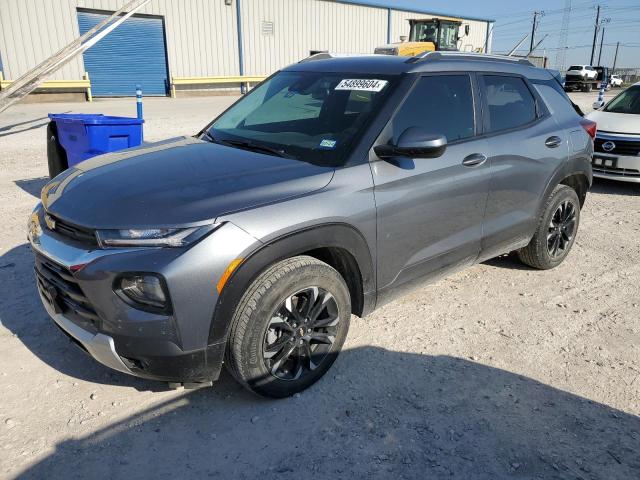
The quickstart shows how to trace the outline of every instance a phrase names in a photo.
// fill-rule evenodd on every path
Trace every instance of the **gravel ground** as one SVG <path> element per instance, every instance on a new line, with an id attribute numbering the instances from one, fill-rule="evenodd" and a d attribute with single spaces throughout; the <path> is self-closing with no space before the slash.
<path id="1" fill-rule="evenodd" d="M 353 319 L 345 350 L 325 379 L 301 395 L 281 401 L 261 400 L 244 391 L 225 373 L 212 389 L 171 391 L 164 385 L 112 372 L 84 356 L 59 333 L 38 301 L 32 274 L 32 256 L 25 241 L 25 224 L 46 177 L 45 136 L 46 112 L 76 111 L 134 115 L 135 102 L 121 99 L 84 104 L 33 104 L 14 107 L 0 116 L 0 359 L 0 478 L 232 478 L 237 479 L 340 478 L 625 479 L 640 478 L 640 298 L 640 187 L 597 180 L 583 210 L 579 237 L 568 260 L 554 271 L 540 272 L 525 268 L 509 256 L 495 259 L 418 290 L 363 319 Z M 234 98 L 228 97 L 145 100 L 147 141 L 195 132 Z M 573 95 L 588 111 L 596 93 Z"/>

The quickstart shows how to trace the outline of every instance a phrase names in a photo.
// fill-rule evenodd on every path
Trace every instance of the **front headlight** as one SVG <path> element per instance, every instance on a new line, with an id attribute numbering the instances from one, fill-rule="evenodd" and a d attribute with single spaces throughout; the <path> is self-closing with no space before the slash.
<path id="1" fill-rule="evenodd" d="M 211 224 L 197 227 L 179 228 L 132 229 L 106 230 L 97 230 L 96 234 L 99 244 L 102 248 L 115 247 L 184 247 L 196 242 L 217 228 L 220 224 Z"/>

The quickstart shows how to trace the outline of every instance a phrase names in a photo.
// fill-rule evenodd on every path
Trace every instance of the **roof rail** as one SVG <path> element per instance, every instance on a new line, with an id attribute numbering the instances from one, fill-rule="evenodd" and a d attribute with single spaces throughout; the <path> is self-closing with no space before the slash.
<path id="1" fill-rule="evenodd" d="M 358 57 L 366 57 L 375 56 L 377 57 L 385 55 L 373 54 L 345 53 L 324 52 L 320 52 L 305 58 L 299 61 L 298 63 L 303 63 L 320 60 L 335 58 Z"/>
<path id="2" fill-rule="evenodd" d="M 411 64 L 420 62 L 424 60 L 433 60 L 447 58 L 456 58 L 478 60 L 487 60 L 522 64 L 528 66 L 536 66 L 525 58 L 518 58 L 502 55 L 483 54 L 471 52 L 438 52 L 430 51 L 428 52 L 424 52 L 407 60 L 406 63 L 411 63 Z"/>

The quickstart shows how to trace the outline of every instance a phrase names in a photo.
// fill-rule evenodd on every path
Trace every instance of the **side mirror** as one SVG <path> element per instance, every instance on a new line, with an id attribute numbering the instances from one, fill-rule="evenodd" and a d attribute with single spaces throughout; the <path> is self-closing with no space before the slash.
<path id="1" fill-rule="evenodd" d="M 400 42 L 405 42 L 407 40 L 407 36 L 400 36 L 399 39 L 400 37 Z"/>
<path id="2" fill-rule="evenodd" d="M 466 24 L 464 28 L 465 36 L 468 36 L 470 31 L 470 25 L 468 24 Z"/>
<path id="3" fill-rule="evenodd" d="M 597 101 L 592 104 L 592 108 L 595 110 L 597 110 L 603 107 L 604 106 L 604 102 L 599 102 Z"/>
<path id="4" fill-rule="evenodd" d="M 441 156 L 446 149 L 447 141 L 445 135 L 439 135 L 429 134 L 419 127 L 409 127 L 400 136 L 396 145 L 379 145 L 374 147 L 374 151 L 378 157 L 384 160 L 396 157 L 425 158 L 436 158 Z"/>

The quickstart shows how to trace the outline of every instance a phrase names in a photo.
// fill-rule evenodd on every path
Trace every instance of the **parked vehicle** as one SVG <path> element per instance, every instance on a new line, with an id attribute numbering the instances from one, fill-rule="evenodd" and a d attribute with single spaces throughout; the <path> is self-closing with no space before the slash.
<path id="1" fill-rule="evenodd" d="M 418 57 L 374 56 L 305 61 L 283 69 L 252 90 L 198 134 L 90 159 L 68 170 L 47 184 L 29 223 L 29 238 L 35 254 L 36 278 L 43 305 L 59 327 L 95 359 L 111 368 L 142 377 L 188 384 L 217 380 L 223 363 L 241 384 L 258 394 L 281 398 L 307 388 L 327 372 L 345 341 L 351 315 L 364 316 L 417 285 L 515 249 L 523 263 L 542 270 L 555 267 L 566 258 L 576 238 L 582 206 L 592 181 L 591 162 L 595 124 L 578 115 L 554 75 L 523 60 L 470 54 L 432 53 Z"/>
<path id="2" fill-rule="evenodd" d="M 622 78 L 618 75 L 611 75 L 610 82 L 608 83 L 610 83 L 612 87 L 622 87 L 623 83 L 624 83 Z"/>
<path id="3" fill-rule="evenodd" d="M 462 20 L 458 18 L 444 17 L 441 18 L 436 17 L 428 19 L 409 19 L 410 27 L 409 41 L 388 44 L 375 48 L 374 53 L 377 54 L 407 56 L 412 57 L 428 51 L 455 51 L 459 50 L 459 41 L 464 37 L 469 36 L 469 24 L 465 25 L 463 37 L 460 37 L 460 29 L 462 25 Z"/>
<path id="4" fill-rule="evenodd" d="M 619 94 L 600 109 L 589 114 L 588 118 L 598 123 L 598 130 L 595 142 L 595 152 L 593 158 L 593 176 L 628 182 L 640 183 L 640 83 L 637 83 Z"/>
<path id="5" fill-rule="evenodd" d="M 569 67 L 567 71 L 567 77 L 574 77 L 578 76 L 584 79 L 596 79 L 597 73 L 593 67 L 589 65 L 574 65 Z"/>
<path id="6" fill-rule="evenodd" d="M 574 65 L 569 67 L 565 77 L 564 87 L 566 91 L 581 90 L 588 93 L 594 89 L 599 89 L 602 81 L 609 77 L 607 67 L 594 67 L 587 65 Z"/>

